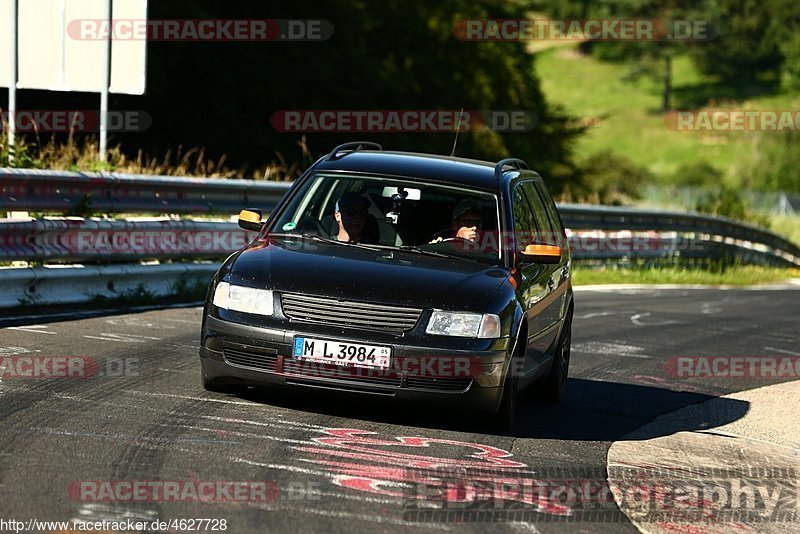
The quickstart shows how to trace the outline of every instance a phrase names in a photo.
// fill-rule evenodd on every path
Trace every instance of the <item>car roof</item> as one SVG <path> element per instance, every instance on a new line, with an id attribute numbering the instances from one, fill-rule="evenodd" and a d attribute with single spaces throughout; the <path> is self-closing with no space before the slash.
<path id="1" fill-rule="evenodd" d="M 504 182 L 519 175 L 519 171 L 513 170 L 506 171 L 502 180 L 496 180 L 494 176 L 496 163 L 480 160 L 438 155 L 407 152 L 363 150 L 357 150 L 329 160 L 327 156 L 320 160 L 313 170 L 318 171 L 347 171 L 361 173 L 369 173 L 417 178 L 457 185 L 492 190 L 499 190 Z M 526 175 L 539 176 L 529 171 L 524 171 Z"/>

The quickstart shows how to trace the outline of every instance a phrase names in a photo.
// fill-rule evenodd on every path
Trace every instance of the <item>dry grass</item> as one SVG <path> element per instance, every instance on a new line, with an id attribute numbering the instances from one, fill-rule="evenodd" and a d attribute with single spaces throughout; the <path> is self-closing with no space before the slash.
<path id="1" fill-rule="evenodd" d="M 159 157 L 146 154 L 141 150 L 133 157 L 123 152 L 120 146 L 109 148 L 106 163 L 98 162 L 99 144 L 96 138 L 90 138 L 77 142 L 71 137 L 64 143 L 58 143 L 52 138 L 44 143 L 39 139 L 18 139 L 13 159 L 9 159 L 9 148 L 5 134 L 0 134 L 0 166 L 57 170 L 117 172 L 121 173 L 170 176 L 188 176 L 222 178 L 244 178 L 281 181 L 293 180 L 303 171 L 303 164 L 296 162 L 288 163 L 279 152 L 273 162 L 251 171 L 229 166 L 224 155 L 216 160 L 209 158 L 204 148 L 194 148 L 186 149 L 182 146 Z M 303 151 L 304 161 L 311 163 L 312 157 L 303 139 L 298 143 Z"/>
<path id="2" fill-rule="evenodd" d="M 800 268 L 783 268 L 748 265 L 735 266 L 722 269 L 712 268 L 650 267 L 623 267 L 612 265 L 601 268 L 593 268 L 579 265 L 574 268 L 573 279 L 575 285 L 616 284 L 690 284 L 744 286 L 786 282 L 791 279 L 800 279 Z"/>

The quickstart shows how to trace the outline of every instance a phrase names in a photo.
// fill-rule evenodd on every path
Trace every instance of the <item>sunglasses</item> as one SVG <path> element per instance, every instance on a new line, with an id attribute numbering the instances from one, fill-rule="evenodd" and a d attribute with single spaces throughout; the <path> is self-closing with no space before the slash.
<path id="1" fill-rule="evenodd" d="M 459 218 L 455 220 L 463 225 L 468 227 L 477 226 L 482 226 L 483 221 L 481 218 L 466 217 L 462 218 Z"/>
<path id="2" fill-rule="evenodd" d="M 359 216 L 361 217 L 366 216 L 367 211 L 364 209 L 350 208 L 346 208 L 340 211 L 349 217 L 354 217 Z"/>

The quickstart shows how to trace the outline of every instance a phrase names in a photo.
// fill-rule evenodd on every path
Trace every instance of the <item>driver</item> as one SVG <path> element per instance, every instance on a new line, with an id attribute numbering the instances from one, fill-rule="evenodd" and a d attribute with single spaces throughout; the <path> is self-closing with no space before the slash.
<path id="1" fill-rule="evenodd" d="M 429 243 L 438 243 L 446 240 L 461 239 L 473 242 L 477 242 L 479 232 L 483 225 L 483 211 L 474 201 L 466 199 L 459 202 L 454 208 L 452 217 L 451 228 L 435 235 L 433 239 Z"/>
<path id="2" fill-rule="evenodd" d="M 352 243 L 358 243 L 363 239 L 364 231 L 366 226 L 367 210 L 368 203 L 364 197 L 354 191 L 350 191 L 343 194 L 336 204 L 334 216 L 338 226 L 337 240 Z"/>

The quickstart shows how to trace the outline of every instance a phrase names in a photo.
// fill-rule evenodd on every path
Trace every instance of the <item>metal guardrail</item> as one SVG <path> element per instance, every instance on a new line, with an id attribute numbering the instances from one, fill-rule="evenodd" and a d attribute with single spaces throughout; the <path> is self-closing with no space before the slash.
<path id="1" fill-rule="evenodd" d="M 219 267 L 216 263 L 173 263 L 160 265 L 123 264 L 102 266 L 93 265 L 64 267 L 60 266 L 0 269 L 0 308 L 12 308 L 24 305 L 60 305 L 84 303 L 135 295 L 143 288 L 150 297 L 163 297 L 179 294 L 181 286 L 191 289 L 196 283 L 205 286 Z"/>
<path id="2" fill-rule="evenodd" d="M 663 248 L 664 255 L 677 254 L 685 257 L 702 258 L 731 258 L 747 263 L 763 263 L 782 266 L 789 265 L 800 266 L 800 247 L 786 239 L 765 229 L 726 218 L 695 213 L 643 209 L 638 208 L 560 204 L 558 208 L 565 226 L 573 231 L 592 230 L 606 232 L 654 233 L 659 235 L 658 239 L 679 239 L 681 246 Z M 584 258 L 598 257 L 588 248 L 574 247 L 578 253 L 575 257 Z M 633 246 L 631 250 L 622 250 L 616 257 L 634 257 L 639 255 Z"/>
<path id="3" fill-rule="evenodd" d="M 241 248 L 255 236 L 255 232 L 248 232 L 231 223 L 182 220 L 125 221 L 60 218 L 4 222 L 0 224 L 0 261 L 52 261 L 61 262 L 199 259 L 215 259 Z"/>
<path id="4" fill-rule="evenodd" d="M 245 206 L 259 206 L 266 211 L 271 210 L 291 184 L 284 182 L 134 175 L 111 173 L 107 174 L 61 171 L 0 168 L 0 211 L 35 211 L 125 213 L 236 213 Z"/>
<path id="5" fill-rule="evenodd" d="M 782 237 L 767 230 L 751 225 L 742 223 L 723 217 L 693 213 L 622 207 L 594 206 L 571 204 L 559 204 L 559 209 L 565 226 L 573 230 L 590 229 L 616 231 L 622 230 L 688 233 L 716 235 L 739 241 L 762 244 L 776 251 L 783 251 L 800 259 L 800 247 Z"/>
<path id="6" fill-rule="evenodd" d="M 292 184 L 288 183 L 245 180 L 145 176 L 34 170 L 0 169 L 0 211 L 37 211 L 67 213 L 85 213 L 234 214 L 247 205 L 270 212 Z M 747 263 L 800 266 L 800 247 L 767 230 L 723 218 L 699 214 L 617 207 L 561 204 L 559 210 L 570 235 L 571 246 L 575 259 L 668 258 L 731 258 Z M 218 259 L 246 244 L 251 236 L 233 223 L 167 219 L 142 221 L 60 218 L 0 222 L 0 261 L 83 262 L 122 262 Z M 215 264 L 180 264 L 146 265 L 130 264 L 105 266 L 0 269 L 0 308 L 27 302 L 45 304 L 87 301 L 97 295 L 110 297 L 139 284 L 154 285 L 162 292 L 184 279 L 190 270 L 193 276 L 210 277 L 216 268 Z"/>

